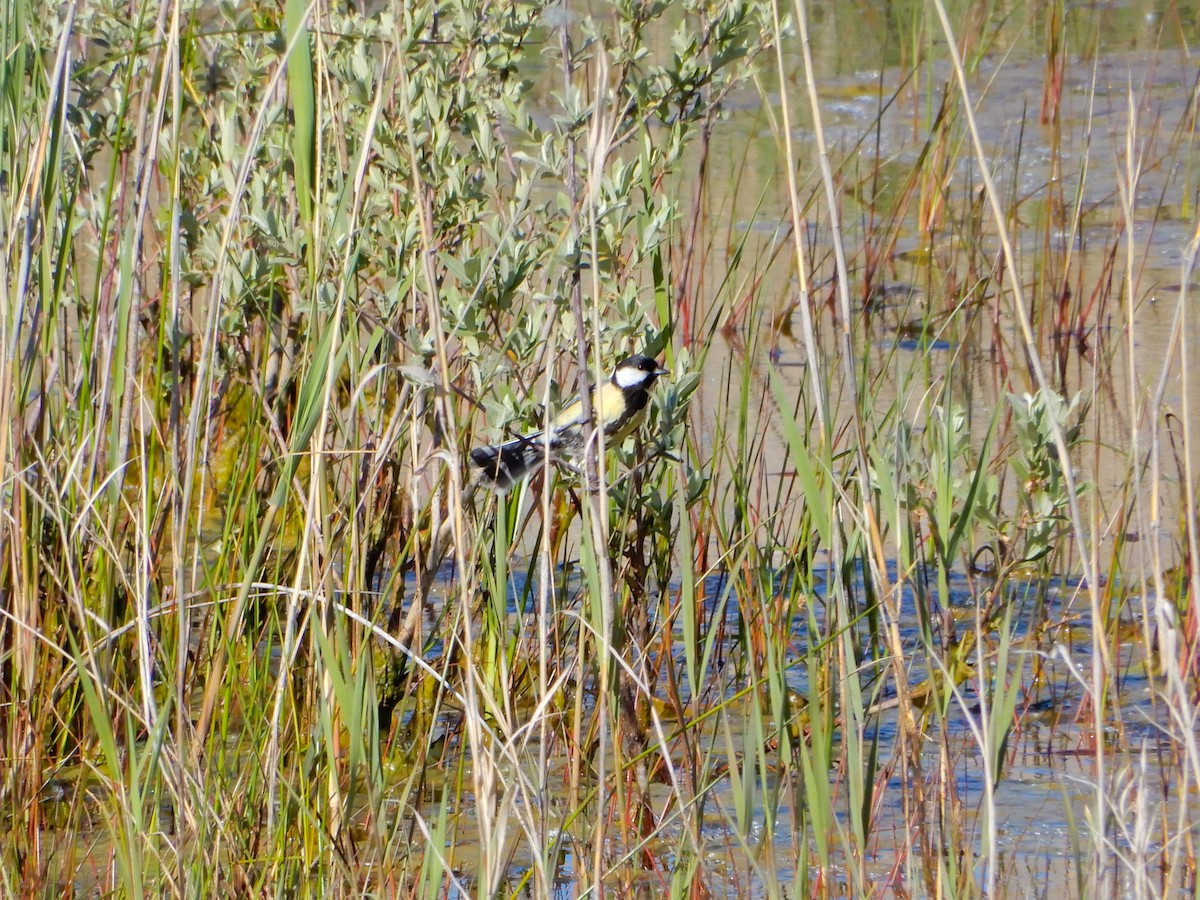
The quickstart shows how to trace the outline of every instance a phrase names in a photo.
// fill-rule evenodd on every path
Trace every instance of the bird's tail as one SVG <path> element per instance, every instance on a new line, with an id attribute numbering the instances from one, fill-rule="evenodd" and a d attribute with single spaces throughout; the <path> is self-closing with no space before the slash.
<path id="1" fill-rule="evenodd" d="M 498 491 L 503 492 L 544 465 L 546 449 L 540 433 L 518 437 L 500 444 L 476 448 L 471 451 L 471 459 L 482 471 L 482 480 Z"/>

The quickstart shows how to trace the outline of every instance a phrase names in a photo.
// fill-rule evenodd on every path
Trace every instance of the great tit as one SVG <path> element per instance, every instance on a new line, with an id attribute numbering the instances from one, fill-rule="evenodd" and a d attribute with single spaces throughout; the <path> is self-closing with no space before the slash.
<path id="1" fill-rule="evenodd" d="M 471 451 L 471 459 L 482 471 L 481 480 L 502 493 L 521 480 L 537 470 L 546 462 L 548 445 L 550 457 L 570 458 L 581 455 L 595 429 L 593 422 L 602 422 L 606 446 L 612 447 L 625 439 L 642 421 L 649 398 L 649 392 L 658 377 L 670 373 L 651 358 L 641 354 L 621 360 L 610 379 L 591 389 L 591 420 L 584 420 L 582 400 L 577 397 L 557 414 L 547 429 L 520 436 L 499 444 L 480 447 Z"/>

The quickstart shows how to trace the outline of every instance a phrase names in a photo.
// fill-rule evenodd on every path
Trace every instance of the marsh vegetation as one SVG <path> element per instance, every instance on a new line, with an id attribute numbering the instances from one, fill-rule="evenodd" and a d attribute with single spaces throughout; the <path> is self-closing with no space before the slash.
<path id="1" fill-rule="evenodd" d="M 528 2 L 12 3 L 0 15 L 0 347 L 0 669 L 3 673 L 0 892 L 5 896 L 381 896 L 1196 897 L 1200 764 L 1194 348 L 1197 234 L 1197 5 L 1027 3 Z M 468 451 L 530 430 L 624 355 L 645 352 L 665 365 L 644 428 L 589 462 L 549 468 L 501 495 L 475 485 Z"/>

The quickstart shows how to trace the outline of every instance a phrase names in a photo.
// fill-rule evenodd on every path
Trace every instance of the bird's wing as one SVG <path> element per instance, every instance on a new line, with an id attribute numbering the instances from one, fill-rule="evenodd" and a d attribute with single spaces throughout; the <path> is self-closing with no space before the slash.
<path id="1" fill-rule="evenodd" d="M 550 433 L 556 433 L 572 426 L 584 424 L 583 407 L 582 400 L 578 397 L 557 413 L 551 424 Z"/>

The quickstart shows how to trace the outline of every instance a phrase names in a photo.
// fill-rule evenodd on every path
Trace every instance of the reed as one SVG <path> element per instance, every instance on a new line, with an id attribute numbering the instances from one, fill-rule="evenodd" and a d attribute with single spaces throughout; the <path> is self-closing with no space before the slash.
<path id="1" fill-rule="evenodd" d="M 94 2 L 57 9 L 15 0 L 0 15 L 0 348 L 0 592 L 1 723 L 8 761 L 0 805 L 12 824 L 0 846 L 0 890 L 5 896 L 114 895 L 740 895 L 840 897 L 1196 894 L 1197 638 L 1189 298 L 1199 244 L 1190 215 L 1196 156 L 1191 87 L 1168 79 L 1195 25 L 1174 19 L 1155 34 L 1140 81 L 1105 82 L 1113 9 L 932 3 L 858 10 L 751 0 L 577 7 L 569 2 L 220 5 Z M 494 495 L 472 481 L 470 448 L 543 426 L 565 399 L 635 350 L 670 368 L 636 437 Z M 1030 784 L 1049 769 L 1059 786 L 1036 794 L 1043 821 L 1027 817 Z"/>

